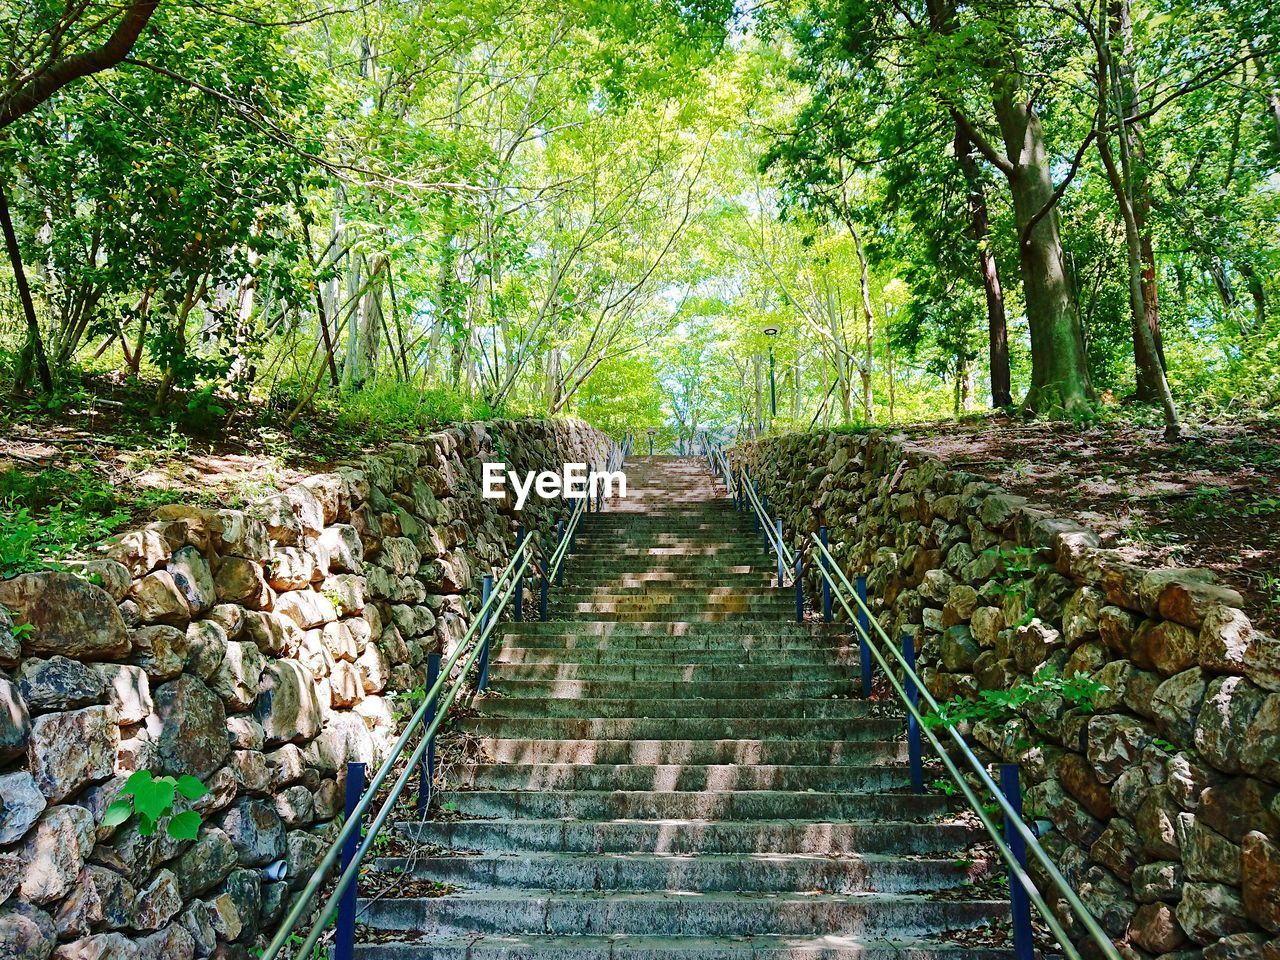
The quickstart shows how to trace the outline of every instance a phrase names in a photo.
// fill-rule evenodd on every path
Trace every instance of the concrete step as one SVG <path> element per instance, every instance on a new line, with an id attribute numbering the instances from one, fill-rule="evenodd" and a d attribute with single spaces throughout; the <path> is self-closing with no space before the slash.
<path id="1" fill-rule="evenodd" d="M 905 765 L 851 765 L 839 767 L 802 765 L 674 764 L 640 765 L 628 764 L 520 763 L 501 762 L 492 764 L 471 764 L 449 767 L 446 782 L 453 789 L 515 790 L 656 791 L 727 791 L 742 790 L 820 791 L 858 793 L 901 789 L 909 785 L 909 771 Z"/>
<path id="2" fill-rule="evenodd" d="M 493 819 L 405 822 L 395 828 L 408 839 L 449 849 L 497 852 L 639 852 L 681 854 L 730 853 L 753 855 L 760 851 L 822 855 L 867 854 L 893 854 L 901 856 L 953 854 L 961 852 L 985 835 L 980 828 L 949 822 L 922 823 L 891 820 L 802 823 L 792 820 L 721 821 L 669 819 L 645 821 L 589 821 L 554 819 Z"/>
<path id="3" fill-rule="evenodd" d="M 842 740 L 674 739 L 543 739 L 512 738 L 481 740 L 486 755 L 498 763 L 580 763 L 661 765 L 666 764 L 738 764 L 746 767 L 754 764 L 841 767 L 900 763 L 907 759 L 906 740 L 866 740 L 851 742 Z"/>
<path id="4" fill-rule="evenodd" d="M 597 583 L 566 581 L 556 592 L 557 598 L 574 600 L 593 599 L 619 600 L 634 599 L 676 599 L 695 602 L 707 599 L 731 598 L 745 596 L 794 600 L 794 587 L 776 588 L 761 577 L 758 585 L 749 587 L 741 583 L 726 584 L 690 581 L 683 585 L 674 582 L 650 582 L 627 585 L 620 584 L 617 578 L 603 578 Z"/>
<path id="5" fill-rule="evenodd" d="M 851 679 L 807 681 L 801 680 L 693 680 L 679 679 L 657 680 L 637 680 L 632 678 L 605 680 L 541 679 L 522 679 L 510 676 L 507 667 L 500 675 L 496 670 L 490 676 L 490 689 L 499 692 L 506 699 L 623 699 L 627 698 L 662 699 L 674 698 L 693 699 L 719 699 L 734 698 L 799 700 L 854 696 L 860 687 Z"/>
<path id="6" fill-rule="evenodd" d="M 496 652 L 494 662 L 517 664 L 569 664 L 578 663 L 652 665 L 742 664 L 750 670 L 758 666 L 817 667 L 843 667 L 850 670 L 858 668 L 858 651 L 853 648 L 799 648 L 785 651 L 736 647 L 720 647 L 702 650 L 674 649 L 609 649 L 538 647 L 509 647 L 504 644 Z"/>
<path id="7" fill-rule="evenodd" d="M 750 856 L 713 854 L 681 855 L 647 853 L 532 853 L 523 852 L 377 858 L 374 868 L 476 889 L 513 887 L 567 891 L 611 891 L 760 892 L 819 891 L 835 894 L 880 893 L 920 893 L 950 890 L 983 877 L 992 865 L 976 868 L 965 861 L 872 855 L 819 856 L 808 854 L 757 853 Z"/>
<path id="8" fill-rule="evenodd" d="M 651 605 L 643 608 L 618 610 L 610 609 L 598 609 L 607 605 L 576 604 L 560 606 L 555 613 L 559 615 L 579 615 L 594 619 L 627 622 L 636 622 L 651 617 L 656 611 Z M 710 611 L 690 609 L 673 609 L 673 613 L 682 619 L 714 623 L 761 619 L 766 611 L 759 609 L 722 609 Z M 779 620 L 793 612 L 780 608 L 775 613 Z"/>
<path id="9" fill-rule="evenodd" d="M 773 636 L 768 635 L 719 637 L 714 635 L 671 636 L 666 634 L 655 635 L 562 637 L 541 635 L 510 636 L 502 645 L 520 649 L 617 649 L 621 650 L 672 649 L 689 651 L 714 649 L 811 650 L 836 650 L 847 644 L 849 638 L 839 634 L 818 635 L 812 634 Z"/>
<path id="10" fill-rule="evenodd" d="M 626 591 L 668 591 L 701 593 L 710 590 L 778 589 L 772 585 L 774 572 L 751 571 L 739 573 L 718 573 L 714 579 L 683 577 L 674 572 L 650 571 L 618 574 L 605 577 L 589 578 L 572 575 L 571 563 L 566 568 L 562 590 L 595 588 L 599 584 Z"/>
<path id="11" fill-rule="evenodd" d="M 586 636 L 654 636 L 658 635 L 681 636 L 806 636 L 849 635 L 853 629 L 852 625 L 811 621 L 800 623 L 762 619 L 756 622 L 740 621 L 730 625 L 710 624 L 694 621 L 663 620 L 622 623 L 606 621 L 527 621 L 502 623 L 500 628 L 502 635 L 545 635 L 561 637 Z"/>
<path id="12" fill-rule="evenodd" d="M 999 901 L 931 899 L 922 895 L 870 894 L 781 894 L 710 892 L 692 896 L 678 893 L 558 892 L 515 888 L 459 891 L 442 897 L 362 900 L 358 904 L 362 923 L 377 929 L 414 930 L 423 934 L 514 933 L 580 936 L 599 933 L 680 936 L 809 935 L 820 934 L 871 937 L 916 937 L 979 926 L 1007 917 L 1008 905 Z"/>
<path id="13" fill-rule="evenodd" d="M 827 740 L 838 739 L 851 742 L 892 740 L 905 734 L 904 721 L 893 719 L 863 718 L 796 718 L 762 719 L 758 717 L 662 718 L 569 718 L 479 717 L 459 721 L 460 728 L 479 737 L 502 739 L 521 738 L 575 740 L 647 740 L 669 738 L 681 740 Z"/>
<path id="14" fill-rule="evenodd" d="M 499 663 L 494 660 L 491 664 L 491 682 L 526 681 L 604 682 L 707 683 L 731 682 L 778 683 L 840 683 L 853 675 L 848 667 L 837 665 L 799 665 L 754 663 L 749 666 L 741 663 L 672 665 L 665 664 L 553 662 L 543 663 Z"/>
<path id="15" fill-rule="evenodd" d="M 786 818 L 826 821 L 874 818 L 924 820 L 945 815 L 952 805 L 948 797 L 905 793 L 850 794 L 797 791 L 715 791 L 693 792 L 648 791 L 594 791 L 446 790 L 439 793 L 443 808 L 466 816 L 645 820 L 659 819 L 770 820 Z"/>
<path id="16" fill-rule="evenodd" d="M 819 699 L 805 700 L 749 699 L 564 699 L 556 698 L 532 699 L 489 697 L 479 703 L 483 716 L 498 718 L 566 718 L 585 719 L 660 718 L 685 719 L 708 718 L 750 718 L 760 723 L 777 719 L 816 719 L 841 721 L 878 715 L 882 706 L 862 699 Z"/>
<path id="17" fill-rule="evenodd" d="M 358 944 L 354 955 L 361 960 L 573 960 L 783 960 L 1011 960 L 1011 951 L 991 948 L 966 948 L 955 944 L 923 940 L 863 940 L 855 937 L 826 935 L 782 937 L 761 936 L 710 938 L 648 935 L 624 936 L 585 936 L 495 935 L 491 934 Z"/>

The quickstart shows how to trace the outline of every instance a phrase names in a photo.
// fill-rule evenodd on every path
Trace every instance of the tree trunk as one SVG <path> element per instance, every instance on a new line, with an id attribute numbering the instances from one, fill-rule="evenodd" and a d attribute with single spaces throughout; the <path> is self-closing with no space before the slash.
<path id="1" fill-rule="evenodd" d="M 1178 416 L 1163 367 L 1160 363 L 1153 334 L 1145 320 L 1142 274 L 1142 244 L 1134 206 L 1123 176 L 1112 151 L 1107 119 L 1113 112 L 1105 109 L 1111 64 L 1104 31 L 1103 39 L 1098 48 L 1098 67 L 1097 86 L 1101 109 L 1099 113 L 1100 125 L 1097 138 L 1098 152 L 1122 215 L 1125 232 L 1127 268 L 1135 344 L 1140 344 L 1141 349 L 1135 350 L 1135 360 L 1139 365 L 1139 382 L 1147 381 L 1153 383 L 1164 414 L 1166 438 L 1175 439 L 1181 434 Z M 1115 125 L 1123 128 L 1124 118 L 1116 114 Z"/>
<path id="2" fill-rule="evenodd" d="M 985 294 L 988 320 L 991 400 L 993 408 L 1009 407 L 1013 405 L 1005 303 L 990 234 L 988 211 L 978 166 L 973 156 L 972 144 L 961 124 L 957 122 L 954 145 L 955 156 L 966 181 L 972 233 L 977 249 L 979 270 Z"/>
<path id="3" fill-rule="evenodd" d="M 1119 150 L 1120 168 L 1139 238 L 1138 281 L 1142 296 L 1132 304 L 1131 317 L 1136 376 L 1136 396 L 1139 401 L 1150 403 L 1162 402 L 1160 382 L 1165 366 L 1160 328 L 1154 245 L 1147 219 L 1151 208 L 1151 190 L 1144 157 L 1137 140 L 1140 106 L 1132 67 L 1133 53 L 1132 19 L 1129 0 L 1114 0 L 1109 12 L 1112 37 L 1121 43 L 1121 52 L 1109 51 L 1117 118 L 1115 133 Z"/>
<path id="4" fill-rule="evenodd" d="M 7 196 L 4 187 L 0 183 L 0 227 L 3 231 L 5 242 L 27 327 L 27 340 L 14 384 L 15 390 L 24 390 L 33 359 L 42 389 L 48 394 L 53 394 L 54 385 L 23 264 L 20 249 L 9 211 Z"/>
<path id="5" fill-rule="evenodd" d="M 1034 109 L 1006 83 L 997 86 L 993 101 L 1007 150 L 1008 166 L 1004 171 L 1010 187 L 1019 239 L 1020 266 L 1032 349 L 1032 384 L 1023 406 L 1033 412 L 1059 411 L 1070 412 L 1089 406 L 1094 399 L 1077 307 L 1068 273 L 1060 235 L 1058 211 L 1051 173 L 1051 160 L 1046 149 L 1042 128 Z"/>

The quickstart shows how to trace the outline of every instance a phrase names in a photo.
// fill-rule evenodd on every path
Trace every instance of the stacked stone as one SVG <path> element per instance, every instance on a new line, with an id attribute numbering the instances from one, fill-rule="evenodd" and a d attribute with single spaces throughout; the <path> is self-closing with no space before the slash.
<path id="1" fill-rule="evenodd" d="M 311 478 L 239 511 L 171 506 L 158 510 L 155 522 L 102 544 L 69 571 L 26 574 L 0 583 L 0 956 L 17 960 L 183 960 L 194 957 L 245 958 L 259 933 L 270 930 L 331 843 L 341 810 L 347 761 L 380 762 L 398 734 L 393 694 L 423 685 L 427 652 L 451 652 L 478 608 L 480 575 L 505 565 L 516 542 L 510 503 L 480 497 L 481 462 L 503 459 L 519 470 L 559 469 L 563 461 L 605 462 L 607 437 L 575 421 L 500 421 L 457 426 Z M 210 793 L 192 805 L 204 822 L 197 841 L 175 841 L 162 831 L 143 839 L 132 824 L 105 828 L 102 815 L 133 772 L 144 769 L 158 775 L 196 775 Z M 544 530 L 566 511 L 564 503 L 529 503 L 519 521 Z M 263 868 L 280 861 L 288 867 L 284 878 Z"/>
<path id="2" fill-rule="evenodd" d="M 1107 687 L 1090 712 L 1059 701 L 1000 726 L 978 721 L 968 733 L 989 757 L 1021 764 L 1029 812 L 1054 824 L 1044 846 L 1111 936 L 1133 957 L 1280 958 L 1280 642 L 1256 630 L 1241 609 L 1242 597 L 1205 570 L 1150 570 L 1126 562 L 1085 527 L 1037 508 L 974 475 L 955 470 L 883 433 L 859 435 L 820 433 L 761 440 L 732 453 L 736 465 L 747 465 L 797 544 L 825 523 L 835 556 L 848 574 L 865 573 L 877 618 L 892 637 L 905 630 L 915 636 L 922 678 L 938 700 L 1009 688 L 1049 666 L 1062 675 L 1088 674 Z M 1013 572 L 1001 564 L 1001 552 L 1018 559 Z"/>

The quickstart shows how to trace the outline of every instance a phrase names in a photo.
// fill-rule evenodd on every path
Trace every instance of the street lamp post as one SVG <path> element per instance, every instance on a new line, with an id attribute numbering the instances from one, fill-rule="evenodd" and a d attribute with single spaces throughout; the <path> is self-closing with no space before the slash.
<path id="1" fill-rule="evenodd" d="M 647 432 L 649 440 L 649 456 L 653 457 L 653 450 L 654 438 L 657 432 L 657 428 L 647 428 Z"/>
<path id="2" fill-rule="evenodd" d="M 779 331 L 777 326 L 768 326 L 762 331 L 769 338 L 769 369 L 771 418 L 776 418 L 777 412 L 774 340 Z"/>

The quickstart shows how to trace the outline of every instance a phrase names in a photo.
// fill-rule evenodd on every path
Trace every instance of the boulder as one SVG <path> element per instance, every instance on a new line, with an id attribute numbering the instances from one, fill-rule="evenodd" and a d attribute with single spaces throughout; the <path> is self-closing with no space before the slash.
<path id="1" fill-rule="evenodd" d="M 1124 769 L 1135 762 L 1144 746 L 1152 740 L 1152 735 L 1141 721 L 1119 714 L 1094 716 L 1087 725 L 1087 755 L 1101 783 L 1112 783 Z"/>
<path id="2" fill-rule="evenodd" d="M 1167 679 L 1157 687 L 1151 702 L 1151 711 L 1159 731 L 1164 738 L 1180 745 L 1191 743 L 1194 737 L 1195 723 L 1207 690 L 1206 674 L 1198 667 L 1193 667 Z"/>
<path id="3" fill-rule="evenodd" d="M 1159 621 L 1146 621 L 1139 629 L 1133 640 L 1131 659 L 1142 669 L 1154 669 L 1165 676 L 1171 676 L 1193 666 L 1198 666 L 1200 657 L 1198 633 L 1183 624 L 1169 620 Z"/>
<path id="4" fill-rule="evenodd" d="M 345 661 L 339 661 L 334 664 L 329 680 L 331 699 L 331 706 L 338 708 L 348 708 L 353 706 L 361 700 L 363 695 L 363 687 L 359 672 L 353 664 Z"/>
<path id="5" fill-rule="evenodd" d="M 232 603 L 256 610 L 269 607 L 273 596 L 260 563 L 244 558 L 232 556 L 221 558 L 215 578 L 216 597 L 219 602 Z"/>
<path id="6" fill-rule="evenodd" d="M 203 780 L 221 765 L 230 749 L 226 728 L 226 715 L 222 700 L 195 676 L 185 674 L 158 687 L 154 694 L 155 708 L 160 724 L 157 746 L 158 773 L 176 775 L 190 774 Z"/>
<path id="7" fill-rule="evenodd" d="M 235 849 L 239 863 L 243 866 L 263 866 L 284 856 L 286 851 L 285 828 L 283 822 L 272 805 L 264 801 L 251 798 L 241 798 L 222 817 L 220 826 Z"/>
<path id="8" fill-rule="evenodd" d="M 37 713 L 52 710 L 66 710 L 102 702 L 104 695 L 103 681 L 99 674 L 88 664 L 60 656 L 54 656 L 48 659 L 28 659 L 22 662 L 15 678 L 18 689 L 28 709 Z"/>
<path id="9" fill-rule="evenodd" d="M 193 616 L 198 616 L 210 610 L 218 599 L 212 574 L 209 563 L 194 546 L 185 546 L 175 551 L 172 557 L 166 565 L 166 569 L 172 578 L 175 585 L 187 602 Z"/>
<path id="10" fill-rule="evenodd" d="M 284 659 L 269 662 L 261 675 L 255 715 L 261 723 L 268 744 L 310 740 L 320 732 L 322 717 L 321 706 L 317 698 L 314 684 L 306 668 L 299 661 Z"/>
<path id="11" fill-rule="evenodd" d="M 303 632 L 294 620 L 278 612 L 248 612 L 245 616 L 245 626 L 248 637 L 253 640 L 263 654 L 270 657 L 291 657 L 299 650 L 302 640 Z"/>
<path id="12" fill-rule="evenodd" d="M 114 708 L 117 724 L 130 725 L 142 722 L 153 712 L 153 705 L 147 673 L 141 667 L 122 664 L 99 664 L 94 667 L 104 683 L 109 705 Z"/>
<path id="13" fill-rule="evenodd" d="M 1122 818 L 1114 818 L 1090 848 L 1090 856 L 1096 861 L 1109 869 L 1122 880 L 1129 881 L 1139 863 L 1142 849 L 1142 841 L 1134 827 Z"/>
<path id="14" fill-rule="evenodd" d="M 170 625 L 153 625 L 139 628 L 132 633 L 133 651 L 131 662 L 143 669 L 151 680 L 157 682 L 173 678 L 179 674 L 187 664 L 190 647 L 187 633 Z"/>
<path id="15" fill-rule="evenodd" d="M 1249 930 L 1249 925 L 1240 898 L 1233 889 L 1222 884 L 1194 883 L 1189 882 L 1184 885 L 1182 898 L 1176 909 L 1177 919 L 1190 938 L 1198 944 L 1208 945 L 1222 937 Z"/>
<path id="16" fill-rule="evenodd" d="M 1153 903 L 1158 901 L 1175 904 L 1181 899 L 1183 882 L 1181 864 L 1170 861 L 1155 861 L 1137 867 L 1131 879 L 1131 883 L 1135 898 L 1139 903 Z"/>
<path id="17" fill-rule="evenodd" d="M 332 572 L 358 573 L 362 571 L 364 548 L 360 536 L 353 526 L 346 524 L 339 524 L 325 529 L 318 539 L 318 547 L 326 552 Z"/>
<path id="18" fill-rule="evenodd" d="M 106 591 L 72 574 L 57 572 L 42 572 L 22 575 L 0 583 L 0 604 L 12 610 L 22 622 L 34 628 L 23 636 L 22 645 L 27 656 L 60 655 L 77 660 L 117 659 L 128 655 L 131 645 L 129 632 L 114 600 Z"/>
<path id="19" fill-rule="evenodd" d="M 52 919 L 44 912 L 31 904 L 18 901 L 0 909 L 0 956 L 10 960 L 46 960 L 56 945 L 56 933 Z"/>
<path id="20" fill-rule="evenodd" d="M 262 673 L 266 666 L 266 661 L 256 644 L 250 641 L 228 642 L 220 667 L 209 682 L 210 689 L 223 699 L 229 709 L 234 712 L 247 710 L 252 707 L 257 698 Z"/>
<path id="21" fill-rule="evenodd" d="M 31 724 L 27 707 L 16 685 L 0 673 L 0 760 L 11 758 L 22 753 L 30 736 Z"/>
<path id="22" fill-rule="evenodd" d="M 95 830 L 93 815 L 81 806 L 61 805 L 48 808 L 19 849 L 19 856 L 23 863 L 22 878 L 19 888 L 22 897 L 36 904 L 46 904 L 60 899 L 73 888 L 93 846 Z"/>
<path id="23" fill-rule="evenodd" d="M 1246 731 L 1262 707 L 1266 696 L 1261 690 L 1241 677 L 1224 677 L 1213 680 L 1208 686 L 1206 698 L 1198 716 L 1194 739 L 1195 746 L 1209 763 L 1219 770 L 1229 773 L 1245 772 L 1241 757 L 1242 743 L 1241 731 Z"/>
<path id="24" fill-rule="evenodd" d="M 28 749 L 28 761 L 31 774 L 42 793 L 52 802 L 57 802 L 70 796 L 88 783 L 108 778 L 113 774 L 116 750 L 119 742 L 119 730 L 114 709 L 106 706 L 96 706 L 78 710 L 41 715 L 33 722 Z"/>
<path id="25" fill-rule="evenodd" d="M 1203 824 L 1191 813 L 1181 813 L 1177 821 L 1178 836 L 1185 876 L 1188 880 L 1226 883 L 1237 887 L 1240 883 L 1241 861 L 1241 848 Z"/>
<path id="26" fill-rule="evenodd" d="M 1254 831 L 1244 835 L 1242 846 L 1242 902 L 1246 915 L 1261 927 L 1273 934 L 1280 933 L 1280 847 L 1275 840 L 1260 832 Z"/>
<path id="27" fill-rule="evenodd" d="M 1159 786 L 1150 790 L 1141 805 L 1135 820 L 1135 825 L 1142 840 L 1144 850 L 1149 856 L 1160 859 L 1180 861 L 1181 857 L 1178 828 L 1178 818 L 1181 812 L 1167 787 Z"/>
<path id="28" fill-rule="evenodd" d="M 210 530 L 214 545 L 220 555 L 254 559 L 260 559 L 266 556 L 269 548 L 269 532 L 262 522 L 238 510 L 216 510 L 210 520 Z"/>
<path id="29" fill-rule="evenodd" d="M 206 619 L 189 624 L 185 635 L 189 646 L 188 665 L 191 673 L 207 683 L 215 676 L 226 654 L 229 637 L 222 624 L 212 619 Z"/>
<path id="30" fill-rule="evenodd" d="M 103 927 L 112 930 L 131 927 L 136 895 L 135 887 L 124 877 L 103 865 L 89 864 L 80 871 L 74 891 L 58 906 L 55 921 L 61 939 L 73 939 L 86 936 Z"/>
<path id="31" fill-rule="evenodd" d="M 254 717 L 243 714 L 228 716 L 227 727 L 232 746 L 239 749 L 261 750 L 266 740 L 261 725 Z"/>
<path id="32" fill-rule="evenodd" d="M 62 945 L 54 952 L 52 960 L 138 960 L 138 946 L 122 933 L 99 933 Z"/>
<path id="33" fill-rule="evenodd" d="M 279 595 L 276 599 L 274 608 L 277 613 L 291 619 L 302 630 L 314 628 L 338 619 L 338 614 L 332 602 L 326 596 L 311 590 L 298 590 Z"/>
<path id="34" fill-rule="evenodd" d="M 183 853 L 175 869 L 180 894 L 183 900 L 189 900 L 219 885 L 238 864 L 238 854 L 228 835 L 218 827 L 203 827 L 195 843 Z"/>
<path id="35" fill-rule="evenodd" d="M 1163 954 L 1177 949 L 1186 943 L 1187 937 L 1177 919 L 1174 908 L 1167 903 L 1150 903 L 1139 907 L 1130 926 L 1130 938 L 1132 942 L 1143 949 L 1155 954 Z"/>
<path id="36" fill-rule="evenodd" d="M 195 943 L 190 934 L 180 924 L 174 923 L 164 929 L 138 940 L 138 960 L 195 960 Z"/>
<path id="37" fill-rule="evenodd" d="M 96 547 L 97 552 L 124 566 L 128 572 L 130 577 L 135 579 L 144 576 L 164 563 L 170 552 L 169 545 L 159 531 L 149 528 L 129 532 L 111 537 Z"/>
<path id="38" fill-rule="evenodd" d="M 182 910 L 183 904 L 176 875 L 168 869 L 160 869 L 149 885 L 140 892 L 134 913 L 133 925 L 135 929 L 146 931 L 158 930 L 163 927 Z"/>
<path id="39" fill-rule="evenodd" d="M 178 587 L 172 575 L 166 570 L 158 570 L 135 582 L 131 592 L 131 598 L 136 605 L 140 621 L 145 624 L 164 623 L 175 624 L 191 620 L 191 609 L 184 594 Z"/>
<path id="40" fill-rule="evenodd" d="M 25 770 L 0 775 L 0 846 L 5 846 L 23 837 L 47 806 L 47 801 L 31 774 Z"/>
<path id="41" fill-rule="evenodd" d="M 271 773 L 261 752 L 256 750 L 242 750 L 233 751 L 231 758 L 230 765 L 234 772 L 241 794 L 265 795 L 270 792 L 271 780 Z"/>
<path id="42" fill-rule="evenodd" d="M 1274 783 L 1280 783 L 1280 694 L 1268 694 L 1244 730 L 1239 753 L 1240 763 L 1245 771 L 1265 778 Z"/>

